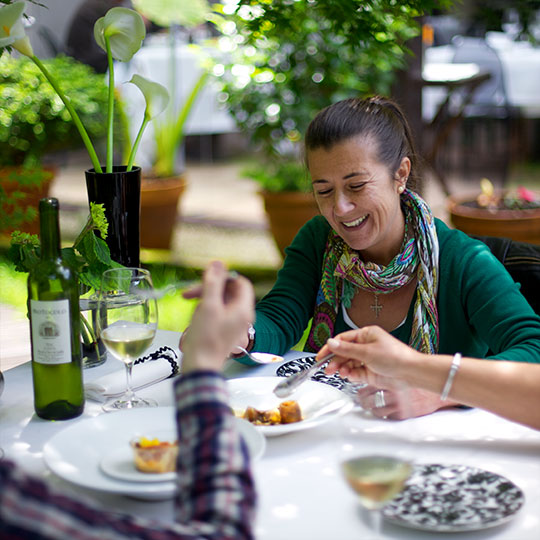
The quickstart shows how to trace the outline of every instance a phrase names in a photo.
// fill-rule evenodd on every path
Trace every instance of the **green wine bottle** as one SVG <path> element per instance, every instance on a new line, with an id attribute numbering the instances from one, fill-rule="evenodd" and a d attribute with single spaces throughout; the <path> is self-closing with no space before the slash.
<path id="1" fill-rule="evenodd" d="M 32 367 L 35 411 L 39 417 L 50 420 L 63 420 L 78 416 L 83 412 L 84 406 L 80 335 L 80 322 L 78 278 L 75 272 L 65 264 L 61 256 L 58 211 L 58 199 L 46 198 L 39 202 L 40 224 L 41 260 L 31 271 L 28 278 L 28 305 L 32 350 Z"/>

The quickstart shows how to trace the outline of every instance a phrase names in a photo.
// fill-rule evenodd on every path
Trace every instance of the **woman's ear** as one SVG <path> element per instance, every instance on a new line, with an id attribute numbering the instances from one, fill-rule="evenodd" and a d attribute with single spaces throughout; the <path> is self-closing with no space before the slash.
<path id="1" fill-rule="evenodd" d="M 397 186 L 396 186 L 399 193 L 402 193 L 406 187 L 407 181 L 409 177 L 411 170 L 411 162 L 408 157 L 404 157 L 401 161 L 400 165 L 397 170 L 395 174 L 395 179 Z"/>

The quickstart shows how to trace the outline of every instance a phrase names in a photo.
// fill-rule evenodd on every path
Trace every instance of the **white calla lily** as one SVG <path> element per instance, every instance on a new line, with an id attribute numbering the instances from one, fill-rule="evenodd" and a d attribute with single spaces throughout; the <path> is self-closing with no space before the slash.
<path id="1" fill-rule="evenodd" d="M 131 170 L 136 153 L 145 129 L 150 120 L 164 111 L 168 104 L 169 100 L 169 94 L 165 87 L 158 83 L 149 80 L 139 75 L 133 75 L 132 79 L 128 81 L 138 87 L 145 99 L 146 105 L 143 121 L 138 133 L 130 155 L 128 159 L 127 170 Z"/>
<path id="2" fill-rule="evenodd" d="M 129 82 L 137 86 L 144 96 L 146 104 L 145 115 L 149 120 L 151 120 L 164 111 L 168 104 L 169 100 L 169 94 L 166 88 L 162 85 L 139 75 L 135 74 Z"/>
<path id="3" fill-rule="evenodd" d="M 28 36 L 25 36 L 21 39 L 19 39 L 13 43 L 13 47 L 19 52 L 27 57 L 32 58 L 34 55 L 33 49 L 29 40 Z"/>
<path id="4" fill-rule="evenodd" d="M 129 9 L 120 7 L 116 7 L 109 10 L 104 17 L 97 20 L 94 26 L 94 36 L 97 43 L 103 50 L 107 51 L 106 39 L 109 39 L 111 54 L 114 59 L 126 62 L 130 60 L 139 49 L 146 35 L 146 31 L 144 23 L 141 16 L 136 11 Z"/>
<path id="5" fill-rule="evenodd" d="M 22 16 L 26 7 L 25 2 L 17 2 L 0 7 L 0 47 L 4 47 L 12 45 L 17 41 L 22 39 L 26 36 L 22 20 Z"/>

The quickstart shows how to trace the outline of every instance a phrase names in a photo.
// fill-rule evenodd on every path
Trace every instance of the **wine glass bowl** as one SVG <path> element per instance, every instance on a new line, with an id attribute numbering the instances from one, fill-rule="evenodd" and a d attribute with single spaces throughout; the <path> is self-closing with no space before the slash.
<path id="1" fill-rule="evenodd" d="M 412 472 L 412 466 L 410 462 L 394 457 L 381 455 L 358 456 L 342 462 L 342 472 L 349 486 L 357 493 L 363 506 L 370 510 L 378 510 L 399 493 Z"/>
<path id="2" fill-rule="evenodd" d="M 361 504 L 370 511 L 375 534 L 379 537 L 381 528 L 381 508 L 388 502 L 401 492 L 413 469 L 412 463 L 405 459 L 388 455 L 374 454 L 372 455 L 363 455 L 347 459 L 341 463 L 341 469 L 346 482 L 359 497 Z"/>
<path id="3" fill-rule="evenodd" d="M 152 295 L 153 287 L 150 273 L 146 270 L 138 268 L 116 268 L 108 270 L 103 273 L 97 304 L 98 313 L 103 314 L 98 320 L 98 328 L 101 339 L 108 351 L 116 358 L 123 362 L 126 367 L 126 391 L 124 395 L 103 405 L 103 409 L 107 412 L 121 409 L 154 406 L 158 406 L 155 401 L 138 397 L 133 393 L 131 385 L 131 375 L 134 362 L 151 345 L 156 333 L 158 316 L 156 298 Z"/>

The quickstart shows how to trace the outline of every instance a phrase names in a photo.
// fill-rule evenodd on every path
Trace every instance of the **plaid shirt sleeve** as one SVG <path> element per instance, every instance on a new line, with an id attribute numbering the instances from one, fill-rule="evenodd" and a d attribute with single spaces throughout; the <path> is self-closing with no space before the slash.
<path id="1" fill-rule="evenodd" d="M 44 539 L 95 540 L 123 540 L 127 539 L 164 540 L 226 539 L 237 540 L 253 538 L 252 531 L 255 503 L 255 494 L 245 444 L 235 428 L 233 416 L 230 411 L 225 381 L 220 375 L 210 372 L 196 372 L 180 378 L 175 383 L 180 450 L 178 460 L 178 494 L 175 502 L 176 518 L 175 523 L 166 523 L 109 512 L 53 490 L 42 481 L 24 473 L 14 464 L 6 460 L 0 462 L 0 537 L 4 540 Z"/>

